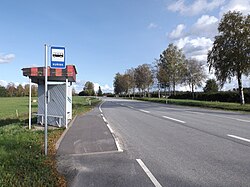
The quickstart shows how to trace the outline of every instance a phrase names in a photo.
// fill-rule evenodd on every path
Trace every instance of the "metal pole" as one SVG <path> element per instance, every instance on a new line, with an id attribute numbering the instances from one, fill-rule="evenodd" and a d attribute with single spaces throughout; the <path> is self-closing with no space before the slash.
<path id="1" fill-rule="evenodd" d="M 66 94 L 65 99 L 66 97 L 65 108 L 65 113 L 66 111 L 65 120 L 65 125 L 67 129 L 68 127 L 68 113 L 67 115 L 68 104 L 66 103 L 68 103 L 67 99 L 68 95 L 68 78 L 66 78 L 66 83 L 65 81 L 66 89 Z"/>
<path id="2" fill-rule="evenodd" d="M 31 93 L 32 95 L 31 90 L 31 78 L 29 78 L 29 129 L 31 129 L 31 115 L 32 109 L 31 106 L 32 108 L 31 103 Z"/>
<path id="3" fill-rule="evenodd" d="M 47 155 L 48 143 L 48 133 L 47 118 L 47 108 L 48 100 L 47 85 L 47 77 L 48 71 L 47 73 L 48 59 L 48 47 L 45 43 L 45 81 L 44 102 L 44 108 L 45 124 L 44 128 L 45 134 L 44 141 L 45 141 L 44 143 L 45 155 Z"/>

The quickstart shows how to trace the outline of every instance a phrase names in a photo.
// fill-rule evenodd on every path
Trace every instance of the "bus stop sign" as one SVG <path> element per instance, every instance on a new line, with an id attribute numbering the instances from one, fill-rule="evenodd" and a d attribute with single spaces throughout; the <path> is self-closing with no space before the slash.
<path id="1" fill-rule="evenodd" d="M 51 68 L 58 68 L 65 69 L 66 66 L 65 61 L 65 47 L 51 47 Z"/>

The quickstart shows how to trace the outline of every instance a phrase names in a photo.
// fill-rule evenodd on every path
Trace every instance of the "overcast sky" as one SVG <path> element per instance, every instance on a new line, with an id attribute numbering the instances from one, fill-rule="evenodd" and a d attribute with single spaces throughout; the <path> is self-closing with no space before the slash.
<path id="1" fill-rule="evenodd" d="M 0 84 L 5 86 L 9 82 L 19 83 L 24 84 L 28 82 L 27 78 L 23 77 L 21 69 L 25 67 L 44 66 L 44 44 L 66 47 L 66 64 L 75 64 L 77 71 L 77 82 L 75 86 L 77 91 L 81 91 L 86 81 L 91 81 L 95 83 L 96 87 L 100 85 L 103 91 L 113 91 L 113 76 L 118 72 L 122 73 L 127 69 L 137 66 L 144 63 L 152 63 L 168 45 L 169 43 L 173 43 L 183 50 L 184 54 L 188 57 L 195 58 L 205 63 L 208 49 L 212 47 L 213 39 L 217 32 L 218 23 L 224 13 L 230 10 L 239 10 L 246 14 L 250 14 L 250 0 L 172 0 L 71 0 L 45 0 L 41 1 L 29 0 L 2 0 L 0 15 L 1 19 L 0 40 Z M 234 86 L 234 83 L 225 87 Z"/>

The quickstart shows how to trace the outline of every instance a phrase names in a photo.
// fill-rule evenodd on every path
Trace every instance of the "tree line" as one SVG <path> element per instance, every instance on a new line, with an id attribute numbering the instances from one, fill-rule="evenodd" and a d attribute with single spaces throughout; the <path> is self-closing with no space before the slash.
<path id="1" fill-rule="evenodd" d="M 199 61 L 189 58 L 188 60 L 182 50 L 177 48 L 172 42 L 168 46 L 152 64 L 147 64 L 139 65 L 138 67 L 129 69 L 122 74 L 121 73 L 117 73 L 114 78 L 114 90 L 115 94 L 135 95 L 135 91 L 137 90 L 141 96 L 149 95 L 149 90 L 153 84 L 157 84 L 160 92 L 163 87 L 165 93 L 176 95 L 176 86 L 183 85 L 189 86 L 194 99 L 194 91 L 196 87 L 200 87 L 207 78 L 208 77 L 204 67 Z M 218 35 L 215 36 L 212 49 L 208 51 L 207 63 L 210 73 L 214 73 L 220 87 L 221 89 L 227 81 L 231 82 L 232 78 L 236 76 L 238 83 L 238 89 L 241 104 L 245 104 L 244 97 L 242 78 L 243 75 L 248 76 L 250 72 L 250 15 L 244 15 L 240 12 L 236 11 L 230 11 L 223 15 L 218 27 Z M 216 80 L 207 80 L 206 83 L 209 84 L 204 87 L 203 91 L 209 91 L 211 85 L 212 83 L 213 89 L 217 87 Z"/>
<path id="2" fill-rule="evenodd" d="M 15 84 L 11 82 L 12 83 L 8 83 L 8 85 L 6 87 L 2 86 L 0 86 L 0 97 L 18 97 L 29 96 L 29 84 L 25 84 L 23 87 L 20 83 L 18 86 L 15 86 Z M 32 97 L 36 97 L 37 95 L 37 87 L 36 85 L 32 85 L 31 88 Z"/>

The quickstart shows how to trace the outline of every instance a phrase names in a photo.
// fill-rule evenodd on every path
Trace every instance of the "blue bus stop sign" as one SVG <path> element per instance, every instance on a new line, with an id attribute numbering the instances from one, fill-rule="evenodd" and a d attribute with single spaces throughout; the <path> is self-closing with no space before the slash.
<path id="1" fill-rule="evenodd" d="M 66 66 L 65 61 L 65 47 L 51 47 L 51 68 L 58 68 L 65 69 Z"/>

